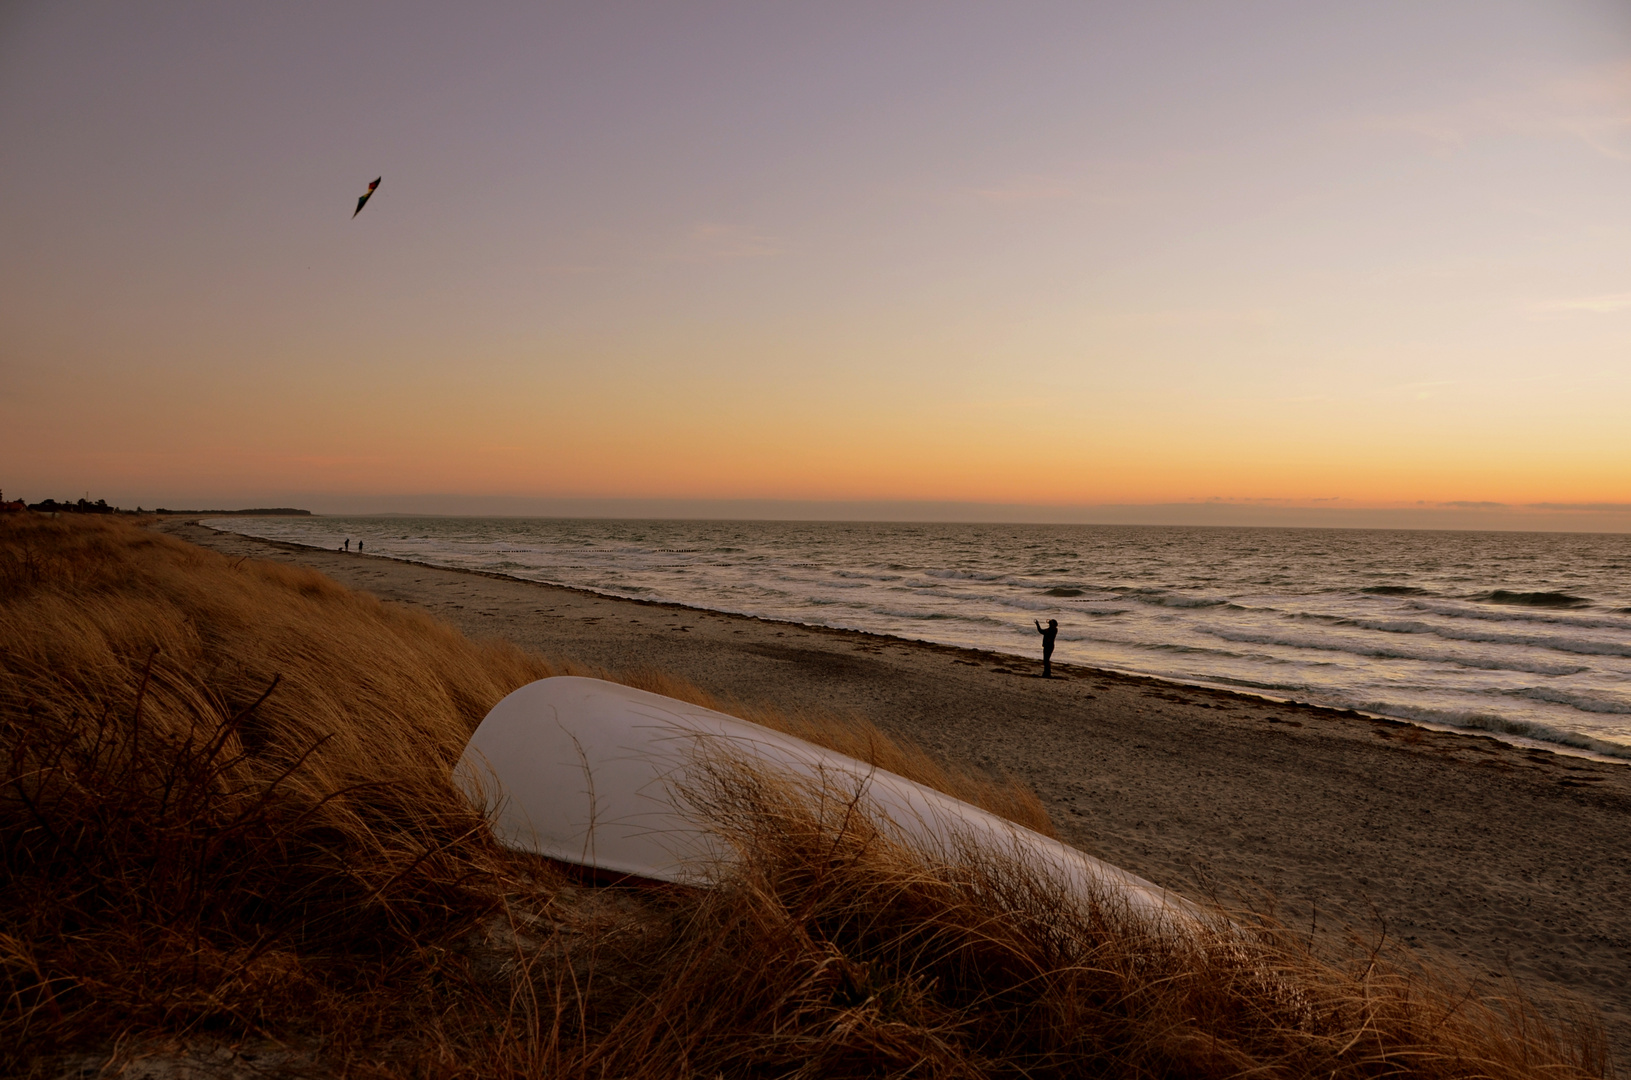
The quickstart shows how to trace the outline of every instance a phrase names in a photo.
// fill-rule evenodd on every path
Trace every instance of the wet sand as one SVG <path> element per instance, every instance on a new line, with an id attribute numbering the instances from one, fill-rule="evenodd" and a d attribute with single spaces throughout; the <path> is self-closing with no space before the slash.
<path id="1" fill-rule="evenodd" d="M 683 676 L 721 697 L 784 708 L 856 713 L 961 765 L 1019 776 L 1040 795 L 1066 841 L 1158 883 L 1187 894 L 1277 900 L 1281 915 L 1297 927 L 1345 925 L 1404 944 L 1429 960 L 1449 959 L 1489 990 L 1576 1001 L 1600 1017 L 1618 1062 L 1631 1062 L 1631 769 L 1343 713 L 1059 664 L 1053 681 L 1040 679 L 1040 663 L 990 653 L 629 600 L 505 578 L 220 534 L 188 522 L 168 521 L 162 529 L 218 551 L 310 566 L 352 587 L 433 612 L 473 636 L 497 636 L 538 652 L 616 670 L 655 668 Z"/>

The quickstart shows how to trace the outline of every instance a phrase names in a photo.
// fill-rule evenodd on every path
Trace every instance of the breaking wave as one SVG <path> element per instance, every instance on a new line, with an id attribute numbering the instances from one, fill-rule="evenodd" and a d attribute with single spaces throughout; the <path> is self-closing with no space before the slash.
<path id="1" fill-rule="evenodd" d="M 1464 711 L 1432 708 L 1397 702 L 1375 701 L 1355 706 L 1361 711 L 1455 728 L 1521 737 L 1625 760 L 1631 760 L 1631 746 L 1594 738 L 1584 734 L 1537 721 L 1513 718 L 1489 711 Z"/>

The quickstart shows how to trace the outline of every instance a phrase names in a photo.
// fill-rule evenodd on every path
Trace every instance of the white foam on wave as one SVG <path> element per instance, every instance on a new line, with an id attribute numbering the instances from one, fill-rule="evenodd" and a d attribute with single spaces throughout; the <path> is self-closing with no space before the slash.
<path id="1" fill-rule="evenodd" d="M 1537 742 L 1572 748 L 1620 760 L 1631 760 L 1631 745 L 1599 739 L 1536 721 L 1516 719 L 1489 711 L 1442 709 L 1388 701 L 1373 701 L 1353 706 L 1360 711 L 1422 722 L 1426 724 L 1526 738 Z"/>

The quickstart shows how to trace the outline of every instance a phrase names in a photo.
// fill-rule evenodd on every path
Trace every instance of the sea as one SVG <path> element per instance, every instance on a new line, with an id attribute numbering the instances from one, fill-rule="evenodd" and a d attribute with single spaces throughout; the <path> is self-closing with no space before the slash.
<path id="1" fill-rule="evenodd" d="M 607 594 L 1034 657 L 1041 652 L 1035 621 L 1059 620 L 1056 660 L 1494 735 L 1513 741 L 1631 762 L 1631 535 L 1213 527 L 323 516 L 212 519 L 217 529 L 329 549 L 363 541 L 365 553 L 445 567 L 480 570 Z"/>

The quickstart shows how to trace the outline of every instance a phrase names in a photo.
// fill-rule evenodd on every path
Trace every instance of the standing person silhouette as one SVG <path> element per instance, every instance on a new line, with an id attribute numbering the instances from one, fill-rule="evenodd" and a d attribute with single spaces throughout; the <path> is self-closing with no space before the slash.
<path id="1" fill-rule="evenodd" d="M 1058 626 L 1057 620 L 1051 618 L 1045 628 L 1038 621 L 1032 620 L 1043 639 L 1043 678 L 1051 678 L 1051 659 L 1054 649 Z"/>

